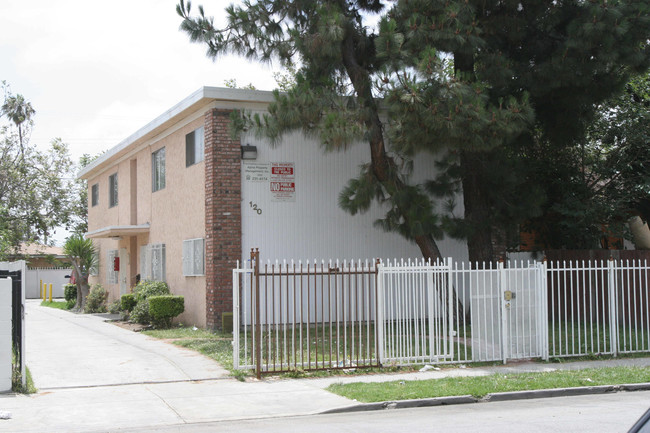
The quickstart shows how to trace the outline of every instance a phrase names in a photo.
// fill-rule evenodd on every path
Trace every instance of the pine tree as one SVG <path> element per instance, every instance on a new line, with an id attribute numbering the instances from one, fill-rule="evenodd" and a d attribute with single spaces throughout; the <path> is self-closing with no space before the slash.
<path id="1" fill-rule="evenodd" d="M 379 65 L 374 42 L 377 36 L 364 23 L 368 17 L 383 10 L 382 2 L 377 0 L 339 1 L 281 1 L 275 0 L 245 1 L 242 6 L 227 7 L 228 24 L 222 29 L 218 29 L 200 6 L 198 17 L 191 17 L 191 5 L 181 0 L 176 10 L 183 18 L 181 28 L 189 34 L 192 41 L 205 43 L 208 47 L 207 55 L 214 58 L 232 52 L 262 61 L 278 60 L 285 66 L 299 64 L 294 87 L 284 94 L 275 93 L 275 102 L 269 106 L 269 115 L 250 119 L 264 135 L 276 142 L 286 132 L 299 129 L 308 136 L 316 137 L 327 152 L 344 149 L 360 139 L 369 144 L 370 162 L 362 171 L 357 179 L 352 180 L 340 197 L 340 204 L 353 214 L 367 209 L 374 199 L 389 205 L 390 209 L 382 225 L 416 242 L 425 258 L 438 259 L 442 257 L 433 236 L 442 236 L 439 217 L 434 211 L 432 202 L 421 186 L 409 185 L 399 164 L 388 152 L 384 125 L 380 116 L 380 102 L 372 89 Z"/>
<path id="2" fill-rule="evenodd" d="M 650 30 L 649 1 L 561 1 L 557 2 L 481 1 L 410 1 L 398 1 L 383 21 L 377 48 L 382 54 L 391 59 L 387 73 L 391 93 L 392 119 L 398 119 L 398 128 L 392 128 L 391 141 L 403 142 L 402 146 L 417 146 L 415 150 L 430 150 L 441 146 L 456 150 L 457 158 L 446 173 L 461 180 L 464 195 L 465 219 L 456 223 L 456 230 L 467 236 L 471 261 L 490 261 L 496 256 L 492 246 L 494 226 L 503 229 L 539 215 L 548 196 L 543 185 L 530 176 L 532 164 L 538 166 L 543 150 L 552 154 L 571 154 L 582 137 L 598 103 L 620 90 L 630 75 L 647 67 L 650 59 L 647 44 Z"/>
<path id="3" fill-rule="evenodd" d="M 210 58 L 232 52 L 262 61 L 278 60 L 285 65 L 299 65 L 294 87 L 285 93 L 277 93 L 266 117 L 239 117 L 239 128 L 252 125 L 274 141 L 290 130 L 299 130 L 319 140 L 326 151 L 344 149 L 357 139 L 369 143 L 370 161 L 357 178 L 350 181 L 340 197 L 339 205 L 353 214 L 368 208 L 373 199 L 388 205 L 390 210 L 378 224 L 417 242 L 425 258 L 441 257 L 435 239 L 444 233 L 467 238 L 471 261 L 492 261 L 495 257 L 492 243 L 497 232 L 541 213 L 545 195 L 538 181 L 529 175 L 531 156 L 545 148 L 557 153 L 576 145 L 599 102 L 621 89 L 631 74 L 648 67 L 649 1 L 496 1 L 402 0 L 391 2 L 376 0 L 245 0 L 242 6 L 227 7 L 228 24 L 219 30 L 199 6 L 199 15 L 192 18 L 190 4 L 181 0 L 176 10 L 184 18 L 181 27 L 196 42 L 206 43 Z M 402 162 L 422 151 L 438 154 L 443 175 L 423 185 L 409 184 Z M 464 219 L 451 218 L 440 203 L 462 189 L 465 211 Z M 379 16 L 377 29 L 368 23 Z"/>

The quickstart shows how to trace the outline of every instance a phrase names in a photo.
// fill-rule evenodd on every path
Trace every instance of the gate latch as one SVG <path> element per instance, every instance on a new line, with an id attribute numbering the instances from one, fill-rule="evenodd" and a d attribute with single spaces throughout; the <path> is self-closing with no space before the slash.
<path id="1" fill-rule="evenodd" d="M 506 301 L 510 301 L 516 297 L 516 294 L 511 291 L 507 290 L 508 291 L 504 291 L 504 300 Z"/>

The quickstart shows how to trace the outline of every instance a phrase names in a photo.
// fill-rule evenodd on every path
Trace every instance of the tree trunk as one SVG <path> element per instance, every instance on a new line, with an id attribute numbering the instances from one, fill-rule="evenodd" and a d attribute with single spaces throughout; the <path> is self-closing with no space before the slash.
<path id="1" fill-rule="evenodd" d="M 472 264 L 494 261 L 494 253 L 492 243 L 492 228 L 490 220 L 490 204 L 484 180 L 483 152 L 473 149 L 462 151 L 460 160 L 462 181 L 463 198 L 465 210 L 465 219 L 469 226 L 470 231 L 467 241 L 469 259 Z M 475 81 L 473 53 L 460 51 L 454 53 L 454 64 L 456 77 L 461 80 Z"/>
<path id="2" fill-rule="evenodd" d="M 490 206 L 487 192 L 483 180 L 483 167 L 481 153 L 464 151 L 461 154 L 461 165 L 463 198 L 465 210 L 465 218 L 469 226 L 470 231 L 467 239 L 469 259 L 472 264 L 494 261 L 494 254 L 492 242 L 492 226 L 490 222 Z"/>
<path id="3" fill-rule="evenodd" d="M 365 115 L 364 122 L 368 130 L 368 142 L 370 147 L 372 172 L 377 179 L 390 195 L 406 186 L 397 175 L 397 167 L 394 161 L 386 152 L 378 106 L 372 94 L 371 81 L 369 72 L 359 64 L 355 55 L 353 35 L 349 32 L 342 45 L 343 60 L 346 70 L 357 95 L 360 105 L 365 108 Z M 443 260 L 438 245 L 431 234 L 414 236 L 414 240 L 420 249 L 423 257 L 433 262 Z M 453 305 L 452 320 L 461 327 L 465 327 L 465 310 L 462 302 L 458 296 L 456 287 L 451 292 Z M 408 208 L 396 206 L 407 226 L 409 223 Z"/>
<path id="4" fill-rule="evenodd" d="M 381 122 L 378 107 L 372 94 L 371 79 L 368 71 L 358 63 L 355 53 L 353 36 L 350 30 L 342 46 L 343 61 L 346 70 L 354 88 L 361 106 L 365 107 L 365 115 L 364 122 L 368 130 L 368 142 L 370 147 L 372 172 L 377 179 L 385 188 L 391 194 L 405 187 L 404 183 L 394 173 L 398 172 L 395 162 L 386 152 Z M 437 244 L 431 235 L 421 235 L 413 237 L 424 258 L 434 261 L 441 260 L 442 256 Z M 408 226 L 409 220 L 408 213 L 403 207 L 397 206 L 401 215 Z"/>
<path id="5" fill-rule="evenodd" d="M 74 308 L 82 312 L 85 305 L 86 300 L 90 290 L 88 282 L 88 275 L 85 275 L 82 273 L 78 263 L 77 264 L 74 259 L 71 262 L 73 266 L 76 279 L 77 295 L 77 300 Z"/>

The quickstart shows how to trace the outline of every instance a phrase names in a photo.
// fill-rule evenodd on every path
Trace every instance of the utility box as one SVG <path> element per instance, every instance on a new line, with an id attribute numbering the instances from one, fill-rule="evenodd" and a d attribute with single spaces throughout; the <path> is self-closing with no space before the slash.
<path id="1" fill-rule="evenodd" d="M 11 381 L 12 373 L 12 278 L 0 278 L 0 392 L 6 392 L 11 391 L 12 385 Z"/>

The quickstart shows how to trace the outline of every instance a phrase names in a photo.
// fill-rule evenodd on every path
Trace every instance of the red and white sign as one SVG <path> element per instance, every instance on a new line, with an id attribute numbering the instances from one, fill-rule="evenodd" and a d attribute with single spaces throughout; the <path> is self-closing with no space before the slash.
<path id="1" fill-rule="evenodd" d="M 295 194 L 296 190 L 295 179 L 295 168 L 294 163 L 271 163 L 270 186 L 270 190 L 273 202 L 295 202 Z"/>

